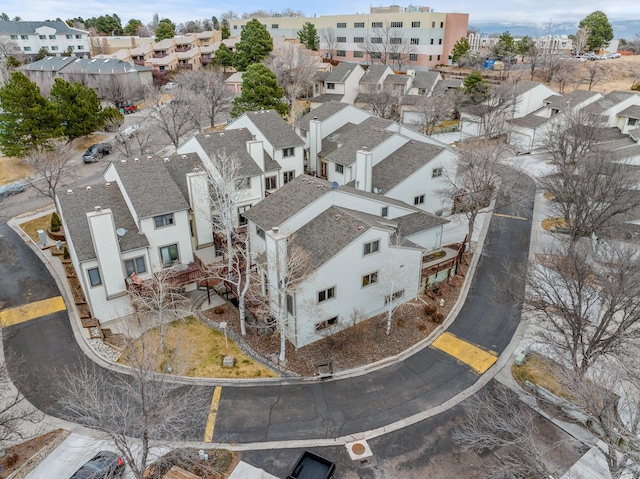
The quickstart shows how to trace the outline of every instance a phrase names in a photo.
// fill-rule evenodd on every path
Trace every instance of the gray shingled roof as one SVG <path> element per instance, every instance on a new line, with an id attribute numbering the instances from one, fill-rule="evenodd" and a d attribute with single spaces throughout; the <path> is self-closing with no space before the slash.
<path id="1" fill-rule="evenodd" d="M 584 90 L 576 90 L 564 95 L 565 99 L 570 101 L 570 104 L 573 106 L 579 105 L 590 98 L 598 95 L 600 93 Z"/>
<path id="2" fill-rule="evenodd" d="M 110 186 L 103 185 L 92 185 L 90 191 L 84 188 L 74 189 L 72 194 L 60 193 L 58 199 L 66 226 L 66 233 L 73 243 L 79 261 L 86 261 L 97 257 L 92 240 L 90 228 L 85 214 L 94 211 L 95 206 L 99 206 L 103 209 L 111 209 L 116 228 L 123 228 L 128 232 L 118 241 L 121 252 L 148 246 L 149 244 L 145 235 L 138 234 L 138 229 L 117 184 L 113 182 Z"/>
<path id="3" fill-rule="evenodd" d="M 323 150 L 323 156 L 332 161 L 345 165 L 350 165 L 356 161 L 356 152 L 364 148 L 371 150 L 391 136 L 393 133 L 385 129 L 394 122 L 376 117 L 371 117 L 362 122 L 340 136 L 336 141 L 340 146 L 327 155 L 324 154 L 324 147 Z"/>
<path id="4" fill-rule="evenodd" d="M 463 80 L 459 79 L 444 79 L 438 81 L 435 86 L 433 90 L 433 94 L 446 92 L 447 90 L 452 89 L 461 88 L 463 85 Z"/>
<path id="5" fill-rule="evenodd" d="M 314 218 L 295 232 L 292 243 L 304 249 L 309 255 L 312 268 L 317 269 L 367 231 L 373 226 L 384 227 L 381 223 L 372 219 L 371 215 L 367 215 L 345 208 L 332 206 Z M 382 219 L 377 216 L 377 220 Z"/>
<path id="6" fill-rule="evenodd" d="M 628 132 L 631 138 L 636 142 L 640 140 L 640 127 L 633 129 Z"/>
<path id="7" fill-rule="evenodd" d="M 530 128 L 536 128 L 550 120 L 550 118 L 543 117 L 536 115 L 532 113 L 520 118 L 516 118 L 509 120 L 509 122 L 516 125 L 525 127 Z"/>
<path id="8" fill-rule="evenodd" d="M 260 131 L 274 148 L 279 149 L 304 145 L 303 141 L 275 110 L 261 110 L 257 111 L 246 112 L 245 114 Z"/>
<path id="9" fill-rule="evenodd" d="M 387 192 L 424 166 L 438 155 L 446 149 L 430 144 L 417 141 L 411 140 L 381 161 L 372 168 L 372 187 L 378 188 L 385 193 Z"/>
<path id="10" fill-rule="evenodd" d="M 515 84 L 514 88 L 514 92 L 515 96 L 521 95 L 543 84 L 539 82 L 524 80 L 522 80 Z"/>
<path id="11" fill-rule="evenodd" d="M 347 63 L 343 62 L 336 65 L 333 69 L 326 77 L 324 81 L 327 82 L 340 83 L 344 82 L 353 71 L 360 66 L 354 63 Z"/>
<path id="12" fill-rule="evenodd" d="M 312 119 L 323 121 L 331 117 L 348 106 L 347 104 L 335 101 L 331 101 L 324 104 L 304 115 L 297 121 L 297 127 L 305 130 L 309 130 L 309 124 Z"/>
<path id="13" fill-rule="evenodd" d="M 415 88 L 422 88 L 428 91 L 431 91 L 438 80 L 440 76 L 438 72 L 427 71 L 425 72 L 416 72 L 413 80 L 412 87 Z"/>
<path id="14" fill-rule="evenodd" d="M 384 81 L 385 84 L 400 85 L 406 85 L 410 79 L 409 75 L 403 74 L 391 74 L 386 77 Z"/>
<path id="15" fill-rule="evenodd" d="M 636 94 L 634 92 L 614 91 L 608 94 L 601 99 L 588 105 L 584 110 L 591 113 L 601 113 L 611 108 L 617 104 Z"/>
<path id="16" fill-rule="evenodd" d="M 349 131 L 358 125 L 351 123 L 347 123 L 341 127 L 330 134 L 326 137 L 322 139 L 322 149 L 318 154 L 321 156 L 327 156 L 332 152 L 339 147 L 340 138 L 341 138 Z"/>
<path id="17" fill-rule="evenodd" d="M 124 162 L 113 162 L 126 194 L 130 199 L 139 218 L 144 218 L 188 209 L 189 205 L 182 195 L 180 189 L 162 163 L 162 158 L 143 158 L 138 161 L 130 160 Z"/>
<path id="18" fill-rule="evenodd" d="M 395 219 L 398 225 L 398 230 L 401 236 L 408 236 L 428 229 L 447 224 L 449 221 L 424 211 L 418 211 Z"/>
<path id="19" fill-rule="evenodd" d="M 554 108 L 560 110 L 564 110 L 567 105 L 567 99 L 563 96 L 558 94 L 556 95 L 552 95 L 544 99 L 543 102 L 550 108 Z"/>
<path id="20" fill-rule="evenodd" d="M 243 178 L 260 175 L 263 172 L 247 150 L 246 142 L 255 139 L 252 134 L 247 128 L 240 128 L 208 133 L 206 134 L 198 134 L 195 138 L 208 156 L 213 159 L 216 154 L 225 154 L 236 159 L 237 175 Z"/>
<path id="21" fill-rule="evenodd" d="M 163 165 L 167 170 L 174 181 L 180 190 L 185 201 L 190 202 L 186 175 L 197 170 L 204 171 L 204 167 L 202 161 L 197 153 L 189 153 L 182 155 L 174 155 L 168 158 L 169 161 L 163 161 Z"/>
<path id="22" fill-rule="evenodd" d="M 49 56 L 44 59 L 21 66 L 19 70 L 34 71 L 61 71 L 64 73 L 75 73 L 79 72 L 93 74 L 126 73 L 134 70 L 139 71 L 151 71 L 149 67 L 133 66 L 127 62 L 112 58 L 106 59 L 102 58 L 98 59 L 79 58 L 73 57 L 61 57 Z"/>
<path id="23" fill-rule="evenodd" d="M 618 112 L 618 116 L 636 119 L 640 119 L 640 105 L 632 105 L 627 108 L 619 113 Z"/>
<path id="24" fill-rule="evenodd" d="M 312 103 L 319 103 L 334 102 L 338 102 L 345 96 L 342 94 L 321 94 L 310 99 L 309 101 Z"/>
<path id="25" fill-rule="evenodd" d="M 255 205 L 250 208 L 244 215 L 264 230 L 269 230 L 279 225 L 328 192 L 332 190 L 332 183 L 322 179 L 313 177 L 306 175 L 301 175 Z"/>
<path id="26" fill-rule="evenodd" d="M 36 35 L 36 29 L 45 26 L 55 29 L 57 34 L 87 34 L 89 32 L 69 27 L 64 21 L 0 21 L 0 34 L 5 35 L 27 34 Z"/>
<path id="27" fill-rule="evenodd" d="M 404 105 L 415 105 L 419 103 L 421 99 L 425 98 L 425 95 L 416 95 L 406 94 L 408 95 L 404 95 L 401 99 L 401 104 Z"/>
<path id="28" fill-rule="evenodd" d="M 60 71 L 75 60 L 75 57 L 62 57 L 48 56 L 41 60 L 23 65 L 18 70 L 35 71 Z"/>
<path id="29" fill-rule="evenodd" d="M 360 80 L 359 84 L 375 84 L 379 83 L 384 73 L 390 68 L 388 65 L 378 64 L 369 65 L 369 66 L 364 74 Z"/>

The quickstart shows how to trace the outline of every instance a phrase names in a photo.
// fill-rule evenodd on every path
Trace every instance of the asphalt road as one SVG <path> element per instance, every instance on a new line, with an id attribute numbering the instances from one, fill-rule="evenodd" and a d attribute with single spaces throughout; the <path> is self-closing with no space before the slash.
<path id="1" fill-rule="evenodd" d="M 473 385 L 480 377 L 467 366 L 439 350 L 426 347 L 403 361 L 361 376 L 318 383 L 223 387 L 213 438 L 214 442 L 243 443 L 305 439 L 334 438 L 378 428 L 436 406 Z M 493 215 L 474 281 L 466 302 L 449 331 L 487 350 L 501 353 L 508 344 L 520 320 L 519 300 L 524 290 L 524 283 L 517 270 L 528 255 L 534 192 L 534 182 L 526 177 L 518 177 L 518 210 L 510 198 L 499 197 L 495 211 L 499 215 L 516 215 L 525 219 Z M 19 389 L 32 391 L 36 381 L 48 385 L 30 398 L 34 405 L 50 415 L 60 417 L 61 411 L 56 402 L 58 380 L 64 368 L 72 368 L 82 360 L 82 354 L 75 342 L 66 312 L 61 312 L 3 329 L 5 353 L 22 354 L 26 359 L 26 370 L 10 366 L 11 376 Z M 54 280 L 36 256 L 13 231 L 3 224 L 0 229 L 0 304 L 9 307 L 59 295 Z M 204 413 L 200 418 L 194 418 L 192 429 L 185 432 L 185 440 L 203 441 L 207 417 Z"/>

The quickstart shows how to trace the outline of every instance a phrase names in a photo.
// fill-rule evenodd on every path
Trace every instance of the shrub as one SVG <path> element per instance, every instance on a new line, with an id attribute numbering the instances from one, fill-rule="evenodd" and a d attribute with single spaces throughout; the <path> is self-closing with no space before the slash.
<path id="1" fill-rule="evenodd" d="M 437 311 L 437 307 L 433 304 L 426 304 L 424 307 L 424 313 L 428 316 L 430 316 Z"/>
<path id="2" fill-rule="evenodd" d="M 118 108 L 108 107 L 103 109 L 100 115 L 103 128 L 107 131 L 117 131 L 124 122 L 124 116 Z"/>
<path id="3" fill-rule="evenodd" d="M 63 259 L 65 259 L 65 260 L 70 258 L 70 255 L 67 247 L 65 246 L 63 250 Z"/>
<path id="4" fill-rule="evenodd" d="M 430 317 L 432 317 L 432 321 L 437 324 L 442 324 L 442 323 L 444 320 L 444 314 L 440 312 L 436 312 Z"/>
<path id="5" fill-rule="evenodd" d="M 61 227 L 61 220 L 57 212 L 53 212 L 52 216 L 51 217 L 51 230 L 52 232 L 56 232 L 60 231 Z"/>
<path id="6" fill-rule="evenodd" d="M 631 90 L 638 91 L 640 91 L 640 82 L 637 82 L 632 85 Z"/>

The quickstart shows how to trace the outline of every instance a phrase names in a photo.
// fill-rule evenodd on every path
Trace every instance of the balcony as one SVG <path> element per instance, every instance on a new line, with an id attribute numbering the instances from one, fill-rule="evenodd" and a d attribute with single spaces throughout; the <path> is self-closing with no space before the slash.
<path id="1" fill-rule="evenodd" d="M 205 280 L 209 275 L 205 270 L 204 265 L 200 259 L 194 255 L 195 262 L 188 264 L 177 264 L 170 268 L 162 271 L 162 273 L 154 273 L 154 277 L 149 279 L 142 279 L 134 273 L 126 279 L 126 285 L 127 289 L 142 294 L 146 291 L 152 291 L 153 287 L 149 285 L 160 281 L 165 281 L 172 287 L 180 288 L 193 283 L 198 283 Z"/>

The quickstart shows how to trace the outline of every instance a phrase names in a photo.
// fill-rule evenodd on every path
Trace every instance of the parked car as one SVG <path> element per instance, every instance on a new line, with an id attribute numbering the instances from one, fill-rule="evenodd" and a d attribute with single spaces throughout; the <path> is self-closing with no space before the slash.
<path id="1" fill-rule="evenodd" d="M 21 192 L 25 189 L 23 184 L 16 182 L 7 184 L 0 186 L 0 198 L 8 197 Z"/>
<path id="2" fill-rule="evenodd" d="M 169 82 L 165 84 L 164 87 L 165 90 L 169 90 L 175 88 L 175 83 L 173 82 Z"/>
<path id="3" fill-rule="evenodd" d="M 89 461 L 82 466 L 70 479 L 110 479 L 122 477 L 125 467 L 123 458 L 112 452 L 108 451 L 101 451 Z"/>
<path id="4" fill-rule="evenodd" d="M 113 147 L 108 143 L 99 143 L 90 146 L 83 155 L 83 159 L 84 163 L 92 163 L 96 162 L 101 158 L 111 153 Z"/>
<path id="5" fill-rule="evenodd" d="M 137 105 L 127 104 L 129 105 L 124 105 L 120 107 L 120 112 L 125 115 L 133 113 L 135 113 L 138 109 Z"/>

